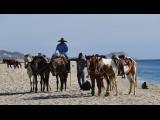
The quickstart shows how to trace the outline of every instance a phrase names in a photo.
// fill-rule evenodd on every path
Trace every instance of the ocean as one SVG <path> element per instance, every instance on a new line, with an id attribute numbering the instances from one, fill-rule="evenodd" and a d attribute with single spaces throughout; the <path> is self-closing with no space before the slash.
<path id="1" fill-rule="evenodd" d="M 138 76 L 138 80 L 142 81 L 141 82 L 145 81 L 149 83 L 158 84 L 160 84 L 160 60 L 137 60 L 137 67 L 138 67 L 137 71 L 138 75 L 136 76 Z"/>

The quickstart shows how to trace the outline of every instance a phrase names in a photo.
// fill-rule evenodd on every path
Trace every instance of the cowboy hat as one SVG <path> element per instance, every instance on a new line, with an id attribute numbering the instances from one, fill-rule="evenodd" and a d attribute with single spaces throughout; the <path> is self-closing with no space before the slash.
<path id="1" fill-rule="evenodd" d="M 63 36 L 60 40 L 57 41 L 60 42 L 66 42 L 68 41 L 64 40 Z"/>

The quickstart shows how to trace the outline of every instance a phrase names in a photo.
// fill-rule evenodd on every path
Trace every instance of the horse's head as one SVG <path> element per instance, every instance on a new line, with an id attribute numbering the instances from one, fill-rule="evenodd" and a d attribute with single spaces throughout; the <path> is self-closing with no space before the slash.
<path id="1" fill-rule="evenodd" d="M 118 66 L 122 63 L 119 62 L 121 62 L 119 57 L 115 55 L 112 55 L 112 59 L 116 67 L 120 67 Z"/>
<path id="2" fill-rule="evenodd" d="M 99 58 L 97 56 L 93 55 L 91 56 L 86 56 L 87 62 L 87 64 L 88 72 L 96 74 L 95 73 L 97 74 L 98 73 L 99 65 Z"/>
<path id="3" fill-rule="evenodd" d="M 24 56 L 24 67 L 27 68 L 28 67 L 28 63 L 31 63 L 33 59 L 33 56 L 29 55 L 31 54 L 27 54 L 25 55 Z"/>

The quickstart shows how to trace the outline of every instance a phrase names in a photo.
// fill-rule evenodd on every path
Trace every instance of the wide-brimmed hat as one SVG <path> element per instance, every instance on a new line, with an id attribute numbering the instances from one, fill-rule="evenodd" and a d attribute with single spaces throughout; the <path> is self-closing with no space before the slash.
<path id="1" fill-rule="evenodd" d="M 57 41 L 60 42 L 66 42 L 68 41 L 64 40 L 63 36 L 60 40 Z"/>

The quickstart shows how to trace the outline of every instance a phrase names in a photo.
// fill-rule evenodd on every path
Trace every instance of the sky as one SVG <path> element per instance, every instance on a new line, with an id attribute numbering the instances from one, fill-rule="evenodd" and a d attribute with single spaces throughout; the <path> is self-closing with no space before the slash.
<path id="1" fill-rule="evenodd" d="M 0 14 L 0 50 L 16 51 L 21 52 L 25 54 L 30 53 L 34 55 L 38 54 L 40 52 L 50 57 L 55 51 L 56 46 L 58 42 L 57 41 L 62 37 L 68 41 L 67 44 L 69 48 L 68 56 L 73 57 L 77 56 L 81 52 L 88 55 L 91 54 L 107 54 L 111 52 L 120 52 L 122 51 L 135 58 L 140 59 L 160 59 L 160 14 Z"/>

